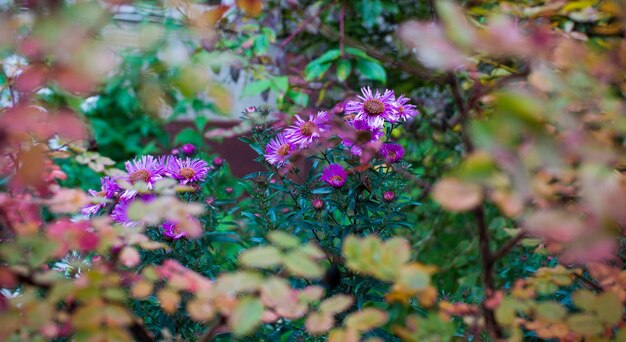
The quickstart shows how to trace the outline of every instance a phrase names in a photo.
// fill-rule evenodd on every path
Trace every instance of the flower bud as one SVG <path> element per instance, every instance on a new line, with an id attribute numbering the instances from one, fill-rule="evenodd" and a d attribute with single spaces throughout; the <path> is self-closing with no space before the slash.
<path id="1" fill-rule="evenodd" d="M 190 155 L 194 153 L 196 149 L 196 147 L 192 144 L 184 144 L 181 148 L 181 149 L 186 155 Z"/>
<path id="2" fill-rule="evenodd" d="M 395 193 L 392 191 L 386 191 L 385 193 L 384 191 L 383 197 L 386 202 L 392 202 L 395 198 Z"/>
<path id="3" fill-rule="evenodd" d="M 318 210 L 322 210 L 323 209 L 325 205 L 324 201 L 319 198 L 316 198 L 312 200 L 312 204 L 314 208 L 314 209 Z"/>
<path id="4" fill-rule="evenodd" d="M 214 158 L 212 162 L 215 166 L 219 167 L 219 166 L 223 165 L 223 159 L 219 157 L 215 157 L 217 158 Z"/>
<path id="5" fill-rule="evenodd" d="M 234 190 L 233 187 L 229 187 L 231 186 L 227 187 L 226 186 L 225 190 L 227 194 L 232 194 Z"/>

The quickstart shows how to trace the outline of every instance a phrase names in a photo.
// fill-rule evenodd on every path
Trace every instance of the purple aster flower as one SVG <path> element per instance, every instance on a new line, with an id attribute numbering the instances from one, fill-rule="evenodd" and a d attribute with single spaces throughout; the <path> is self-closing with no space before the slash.
<path id="1" fill-rule="evenodd" d="M 130 183 L 134 184 L 140 181 L 147 183 L 149 189 L 152 189 L 156 181 L 162 178 L 165 170 L 164 164 L 167 159 L 165 158 L 161 158 L 157 159 L 152 156 L 148 155 L 132 161 L 128 161 L 124 164 L 128 174 L 120 178 Z M 122 198 L 128 199 L 133 197 L 137 194 L 136 190 L 128 189 L 122 194 Z"/>
<path id="2" fill-rule="evenodd" d="M 120 189 L 117 183 L 115 178 L 105 176 L 100 178 L 101 184 L 101 191 L 96 191 L 91 189 L 87 191 L 91 196 L 96 197 L 103 199 L 113 199 L 116 195 L 116 194 Z M 93 215 L 97 214 L 100 210 L 106 206 L 106 202 L 102 201 L 85 206 L 81 211 L 84 215 Z"/>
<path id="3" fill-rule="evenodd" d="M 395 97 L 393 91 L 387 89 L 382 95 L 378 90 L 374 94 L 369 87 L 367 88 L 361 88 L 362 96 L 358 96 L 359 101 L 349 101 L 345 108 L 347 113 L 356 113 L 355 120 L 364 120 L 372 127 L 383 127 L 385 120 L 392 122 L 397 121 L 397 118 L 394 107 Z"/>
<path id="4" fill-rule="evenodd" d="M 341 165 L 337 164 L 331 164 L 325 168 L 324 168 L 321 179 L 328 184 L 336 188 L 338 188 L 344 185 L 346 181 L 347 177 L 347 173 L 345 169 Z"/>
<path id="5" fill-rule="evenodd" d="M 400 160 L 404 156 L 405 152 L 403 148 L 400 144 L 392 143 L 386 143 L 381 147 L 380 152 L 381 156 L 389 163 L 394 163 Z"/>
<path id="6" fill-rule="evenodd" d="M 173 178 L 179 180 L 181 184 L 187 184 L 193 182 L 205 181 L 208 171 L 208 165 L 204 160 L 187 158 L 183 159 L 173 157 L 167 160 L 166 169 L 166 174 Z"/>
<path id="7" fill-rule="evenodd" d="M 291 143 L 300 147 L 301 148 L 306 148 L 319 139 L 321 133 L 330 129 L 329 120 L 329 116 L 327 112 L 321 111 L 315 115 L 311 115 L 308 121 L 303 120 L 299 115 L 296 115 L 296 123 L 285 130 L 285 136 Z"/>
<path id="8" fill-rule="evenodd" d="M 295 150 L 295 146 L 291 142 L 286 139 L 284 134 L 280 133 L 273 139 L 267 144 L 264 156 L 267 162 L 277 167 L 281 167 L 288 163 L 288 159 L 291 153 Z"/>
<path id="9" fill-rule="evenodd" d="M 393 105 L 397 119 L 402 121 L 406 121 L 413 118 L 419 113 L 415 105 L 409 104 L 410 99 L 404 96 L 405 95 L 401 95 L 394 101 Z"/>
<path id="10" fill-rule="evenodd" d="M 351 152 L 355 155 L 362 155 L 363 147 L 368 144 L 376 141 L 382 137 L 384 133 L 380 127 L 370 127 L 365 120 L 352 120 L 347 123 L 354 128 L 354 132 L 339 132 L 339 135 L 342 139 L 343 145 L 351 149 Z"/>
<path id="11" fill-rule="evenodd" d="M 186 236 L 188 234 L 184 231 L 181 231 L 180 226 L 180 225 L 174 222 L 170 221 L 165 221 L 162 226 L 161 230 L 164 236 L 170 239 L 177 240 L 181 238 Z"/>
<path id="12" fill-rule="evenodd" d="M 127 227 L 132 227 L 137 225 L 137 222 L 133 221 L 128 218 L 128 208 L 134 200 L 122 200 L 116 204 L 111 214 L 111 218 L 117 223 L 123 225 Z"/>

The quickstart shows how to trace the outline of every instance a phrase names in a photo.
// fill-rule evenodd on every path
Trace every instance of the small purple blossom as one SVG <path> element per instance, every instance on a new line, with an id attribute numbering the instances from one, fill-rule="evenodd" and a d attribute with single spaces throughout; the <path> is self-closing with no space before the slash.
<path id="1" fill-rule="evenodd" d="M 363 147 L 380 139 L 384 133 L 380 127 L 370 127 L 365 120 L 352 120 L 347 123 L 354 128 L 354 132 L 339 132 L 339 135 L 342 139 L 343 145 L 351 149 L 352 154 L 359 156 L 363 151 Z"/>
<path id="2" fill-rule="evenodd" d="M 177 240 L 182 238 L 186 236 L 188 234 L 184 231 L 181 231 L 180 226 L 180 225 L 174 222 L 170 221 L 165 221 L 162 226 L 162 232 L 164 236 L 170 239 Z"/>
<path id="3" fill-rule="evenodd" d="M 393 106 L 397 119 L 401 121 L 406 121 L 411 119 L 415 117 L 419 113 L 415 105 L 409 104 L 410 99 L 404 96 L 405 95 L 401 95 L 394 101 Z"/>
<path id="4" fill-rule="evenodd" d="M 402 159 L 405 153 L 403 148 L 400 144 L 394 143 L 386 143 L 381 147 L 380 152 L 381 156 L 389 163 L 394 163 Z"/>
<path id="5" fill-rule="evenodd" d="M 174 157 L 167 160 L 166 169 L 166 174 L 175 179 L 179 180 L 180 184 L 184 185 L 195 182 L 200 182 L 205 180 L 208 172 L 208 165 L 204 160 L 198 159 L 192 159 L 188 157 L 184 159 Z"/>
<path id="6" fill-rule="evenodd" d="M 347 173 L 345 169 L 341 165 L 337 164 L 331 164 L 324 168 L 321 179 L 325 182 L 333 187 L 338 188 L 344 185 L 346 181 L 347 177 Z"/>
<path id="7" fill-rule="evenodd" d="M 369 87 L 361 89 L 362 95 L 358 96 L 359 101 L 349 101 L 345 108 L 347 113 L 354 113 L 356 120 L 365 120 L 370 127 L 382 127 L 386 120 L 392 122 L 398 121 L 397 118 L 394 107 L 395 97 L 393 91 L 387 89 L 382 95 L 378 90 L 374 94 Z"/>
<path id="8" fill-rule="evenodd" d="M 267 144 L 264 156 L 267 162 L 277 167 L 281 167 L 288 163 L 288 159 L 291 154 L 295 149 L 295 145 L 286 139 L 284 134 L 280 133 L 273 139 Z"/>
<path id="9" fill-rule="evenodd" d="M 315 115 L 311 115 L 307 121 L 303 120 L 299 115 L 296 115 L 296 122 L 290 127 L 285 130 L 285 138 L 293 144 L 301 148 L 306 148 L 319 139 L 321 133 L 330 129 L 329 118 L 328 112 L 320 111 Z"/>
<path id="10" fill-rule="evenodd" d="M 193 144 L 189 144 L 189 143 L 181 146 L 181 149 L 184 154 L 189 155 L 193 154 L 195 152 L 196 148 Z"/>
<path id="11" fill-rule="evenodd" d="M 212 163 L 217 167 L 222 166 L 223 164 L 223 159 L 219 157 L 217 157 L 213 159 Z"/>
<path id="12" fill-rule="evenodd" d="M 96 191 L 91 189 L 87 191 L 91 196 L 109 200 L 114 198 L 120 189 L 116 181 L 116 179 L 108 176 L 105 176 L 100 178 L 101 184 L 101 191 Z M 96 203 L 91 204 L 80 210 L 85 215 L 93 215 L 97 214 L 100 210 L 106 206 L 106 204 L 103 200 L 102 202 Z"/>
<path id="13" fill-rule="evenodd" d="M 124 164 L 128 174 L 120 178 L 132 184 L 134 184 L 141 181 L 147 183 L 149 189 L 152 189 L 156 181 L 162 178 L 165 170 L 164 163 L 164 159 L 160 158 L 158 159 L 148 155 L 132 161 L 128 161 Z M 128 189 L 122 194 L 122 198 L 128 199 L 133 197 L 137 194 L 136 190 Z"/>

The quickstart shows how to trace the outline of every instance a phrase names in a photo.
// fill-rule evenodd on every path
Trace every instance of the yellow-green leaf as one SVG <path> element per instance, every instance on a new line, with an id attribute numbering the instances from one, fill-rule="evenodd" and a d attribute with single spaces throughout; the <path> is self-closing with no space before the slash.
<path id="1" fill-rule="evenodd" d="M 266 268 L 271 268 L 280 265 L 282 256 L 280 251 L 276 247 L 270 246 L 264 246 L 245 250 L 239 257 L 240 262 L 245 265 L 249 267 Z"/>
<path id="2" fill-rule="evenodd" d="M 261 321 L 264 307 L 258 299 L 244 298 L 238 304 L 229 318 L 228 323 L 230 329 L 235 336 L 244 336 L 250 334 Z"/>

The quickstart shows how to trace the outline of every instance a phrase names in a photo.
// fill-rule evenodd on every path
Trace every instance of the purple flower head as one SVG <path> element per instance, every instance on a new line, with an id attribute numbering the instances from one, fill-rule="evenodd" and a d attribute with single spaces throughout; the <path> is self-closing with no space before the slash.
<path id="1" fill-rule="evenodd" d="M 164 236 L 170 239 L 177 240 L 187 235 L 187 233 L 183 231 L 181 231 L 180 226 L 180 225 L 174 222 L 170 221 L 165 221 L 162 226 L 162 232 Z"/>
<path id="2" fill-rule="evenodd" d="M 330 129 L 329 116 L 327 112 L 321 111 L 315 115 L 311 115 L 308 121 L 303 120 L 299 115 L 296 115 L 296 122 L 290 127 L 285 130 L 285 138 L 293 144 L 301 148 L 306 148 L 319 139 L 321 131 L 322 133 Z"/>
<path id="3" fill-rule="evenodd" d="M 406 121 L 411 119 L 419 113 L 415 105 L 409 104 L 410 99 L 404 96 L 405 95 L 401 95 L 394 101 L 393 105 L 397 118 L 402 121 Z"/>
<path id="4" fill-rule="evenodd" d="M 182 150 L 184 154 L 189 155 L 193 154 L 195 152 L 196 148 L 193 144 L 189 144 L 189 143 L 181 146 L 181 150 Z"/>
<path id="5" fill-rule="evenodd" d="M 164 163 L 165 159 L 161 158 L 157 159 L 152 156 L 148 155 L 132 161 L 128 161 L 124 164 L 128 174 L 120 178 L 130 183 L 134 184 L 140 181 L 147 183 L 149 189 L 152 189 L 156 181 L 162 178 L 165 170 Z M 133 197 L 138 193 L 134 190 L 128 189 L 122 194 L 122 198 L 128 199 Z"/>
<path id="6" fill-rule="evenodd" d="M 113 221 L 119 224 L 123 225 L 127 227 L 132 227 L 137 225 L 137 222 L 133 221 L 128 218 L 128 209 L 130 205 L 134 200 L 122 200 L 116 204 L 111 214 Z"/>
<path id="7" fill-rule="evenodd" d="M 339 132 L 339 135 L 342 139 L 343 145 L 351 149 L 352 154 L 357 155 L 362 155 L 363 147 L 370 143 L 377 141 L 382 137 L 384 133 L 380 127 L 370 127 L 365 120 L 352 120 L 347 123 L 354 128 L 354 131 L 349 133 Z"/>
<path id="8" fill-rule="evenodd" d="M 394 143 L 385 143 L 380 150 L 381 156 L 389 163 L 394 163 L 402 159 L 405 153 L 404 149 L 400 144 Z"/>
<path id="9" fill-rule="evenodd" d="M 167 160 L 166 169 L 167 175 L 180 181 L 180 183 L 185 185 L 194 182 L 205 181 L 208 171 L 208 165 L 204 160 L 198 159 L 192 159 L 188 157 L 184 159 L 174 157 Z"/>
<path id="10" fill-rule="evenodd" d="M 264 156 L 268 163 L 277 167 L 281 167 L 289 163 L 288 159 L 292 152 L 296 149 L 293 143 L 286 139 L 284 134 L 280 133 L 267 144 Z"/>
<path id="11" fill-rule="evenodd" d="M 105 176 L 100 178 L 101 184 L 101 191 L 96 191 L 91 189 L 87 191 L 91 196 L 106 199 L 113 199 L 116 195 L 116 194 L 120 189 L 117 183 L 116 184 L 116 179 L 108 176 Z M 98 203 L 94 203 L 84 207 L 81 211 L 84 215 L 93 215 L 97 214 L 100 210 L 106 206 L 107 203 L 102 202 Z"/>
<path id="12" fill-rule="evenodd" d="M 364 120 L 372 127 L 383 127 L 385 120 L 392 122 L 397 121 L 397 118 L 394 107 L 395 97 L 393 91 L 387 89 L 382 95 L 378 90 L 374 94 L 369 87 L 361 89 L 362 95 L 358 97 L 359 101 L 349 101 L 345 108 L 347 113 L 356 113 L 355 120 Z"/>
<path id="13" fill-rule="evenodd" d="M 344 185 L 346 181 L 347 177 L 347 173 L 345 169 L 341 165 L 337 164 L 331 164 L 324 168 L 321 179 L 328 184 L 336 188 L 338 188 Z"/>

